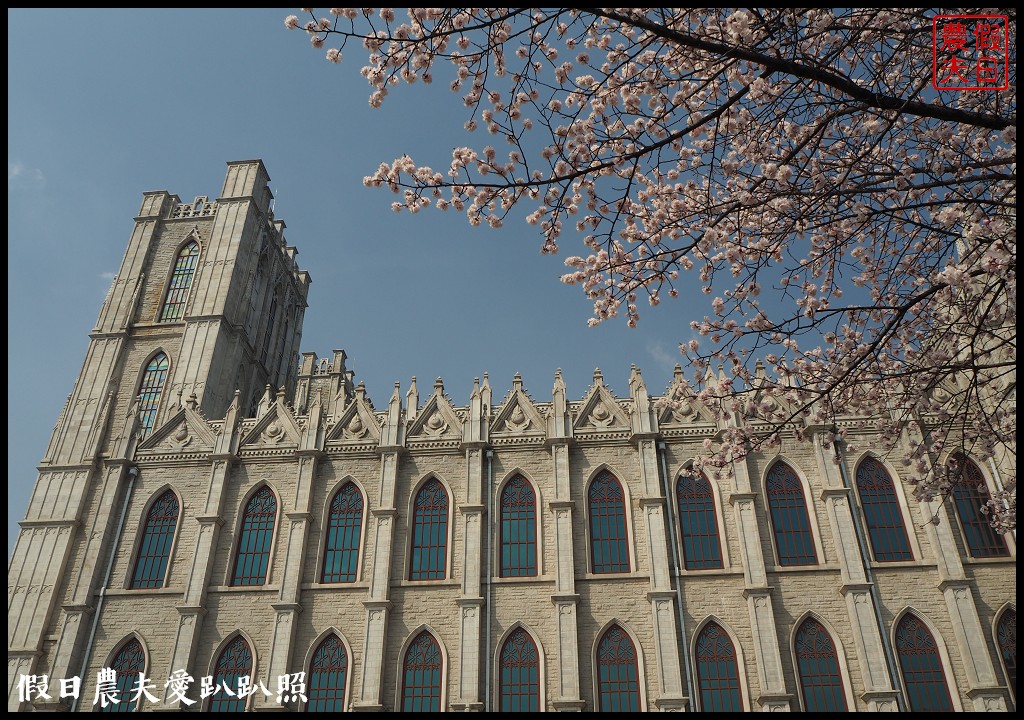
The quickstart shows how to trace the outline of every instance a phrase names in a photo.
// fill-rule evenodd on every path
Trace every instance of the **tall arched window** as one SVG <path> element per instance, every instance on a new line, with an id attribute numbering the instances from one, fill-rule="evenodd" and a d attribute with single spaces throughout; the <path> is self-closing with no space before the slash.
<path id="1" fill-rule="evenodd" d="M 993 529 L 981 508 L 987 502 L 989 495 L 983 474 L 974 462 L 962 455 L 956 455 L 952 463 L 959 472 L 959 476 L 952 485 L 952 495 L 963 532 L 968 551 L 971 557 L 980 558 L 1009 556 L 1009 551 L 1003 536 Z"/>
<path id="2" fill-rule="evenodd" d="M 265 484 L 247 501 L 242 521 L 231 585 L 235 586 L 262 585 L 266 582 L 277 511 L 277 503 L 275 493 Z"/>
<path id="3" fill-rule="evenodd" d="M 910 710 L 914 712 L 950 712 L 954 710 L 940 656 L 935 639 L 924 623 L 917 617 L 908 613 L 899 622 L 896 632 L 896 650 Z"/>
<path id="4" fill-rule="evenodd" d="M 413 531 L 409 580 L 422 580 L 445 579 L 446 573 L 449 498 L 443 484 L 435 478 L 431 478 L 419 490 L 415 499 L 413 513 Z"/>
<path id="5" fill-rule="evenodd" d="M 1015 702 L 1016 699 L 1016 615 L 1015 610 L 1007 608 L 1002 614 L 996 626 L 996 636 L 999 652 L 1004 668 L 1009 689 Z"/>
<path id="6" fill-rule="evenodd" d="M 824 626 L 814 618 L 808 618 L 802 623 L 797 632 L 795 640 L 796 657 L 805 712 L 846 712 L 848 708 L 835 644 Z"/>
<path id="7" fill-rule="evenodd" d="M 218 688 L 217 692 L 211 696 L 208 712 L 244 712 L 247 698 L 237 696 L 240 678 L 244 676 L 253 677 L 253 655 L 248 643 L 240 634 L 231 640 L 218 657 L 214 674 L 214 687 Z M 228 694 L 224 689 L 226 686 L 235 694 Z"/>
<path id="8" fill-rule="evenodd" d="M 593 480 L 588 491 L 588 498 L 592 573 L 606 573 L 629 572 L 630 566 L 624 494 L 622 486 L 612 473 L 603 469 Z"/>
<path id="9" fill-rule="evenodd" d="M 403 663 L 402 702 L 402 712 L 441 712 L 442 659 L 440 647 L 435 638 L 425 629 L 414 640 L 407 649 Z"/>
<path id="10" fill-rule="evenodd" d="M 260 362 L 265 365 L 267 360 L 271 344 L 276 317 L 277 309 L 277 299 L 276 294 L 271 303 L 268 315 L 268 319 L 260 355 Z"/>
<path id="11" fill-rule="evenodd" d="M 198 243 L 193 240 L 185 244 L 178 253 L 175 266 L 159 316 L 159 322 L 173 322 L 179 320 L 183 317 L 190 289 L 193 279 L 200 251 Z"/>
<path id="12" fill-rule="evenodd" d="M 802 485 L 794 470 L 784 462 L 776 462 L 769 471 L 766 479 L 768 505 L 770 509 L 779 565 L 788 566 L 817 564 L 817 557 L 811 531 L 811 526 Z"/>
<path id="13" fill-rule="evenodd" d="M 364 505 L 362 495 L 355 483 L 347 482 L 335 495 L 331 502 L 327 521 L 325 549 L 321 582 L 328 583 L 355 582 L 356 578 L 363 510 Z"/>
<path id="14" fill-rule="evenodd" d="M 863 509 L 871 545 L 875 560 L 879 562 L 889 562 L 913 559 L 903 517 L 893 481 L 881 463 L 875 459 L 868 457 L 858 466 L 856 474 L 857 487 Z"/>
<path id="15" fill-rule="evenodd" d="M 540 696 L 540 680 L 539 653 L 536 645 L 528 633 L 521 628 L 517 628 L 508 637 L 501 649 L 499 665 L 500 701 L 500 712 L 539 712 Z"/>
<path id="16" fill-rule="evenodd" d="M 692 476 L 685 473 L 679 476 L 676 487 L 682 545 L 685 569 L 692 570 L 723 568 L 723 562 L 714 499 L 712 489 L 707 478 L 700 474 Z"/>
<path id="17" fill-rule="evenodd" d="M 618 625 L 612 625 L 602 636 L 597 649 L 597 659 L 599 710 L 603 712 L 641 712 L 640 698 L 639 669 L 637 651 L 630 636 Z"/>
<path id="18" fill-rule="evenodd" d="M 147 514 L 142 537 L 139 545 L 130 587 L 134 589 L 162 587 L 166 576 L 172 545 L 180 512 L 179 499 L 170 488 L 154 501 Z"/>
<path id="19" fill-rule="evenodd" d="M 500 529 L 500 547 L 501 551 L 500 572 L 501 577 L 537 576 L 537 558 L 536 495 L 530 482 L 520 475 L 516 475 L 505 484 L 500 497 L 501 524 Z"/>
<path id="20" fill-rule="evenodd" d="M 731 640 L 725 630 L 715 622 L 709 622 L 700 632 L 696 641 L 696 660 L 701 703 L 700 710 L 704 712 L 742 712 L 743 708 L 739 680 L 739 675 L 736 651 Z"/>
<path id="21" fill-rule="evenodd" d="M 108 704 L 100 707 L 100 712 L 133 712 L 137 710 L 139 703 L 137 699 L 133 699 L 133 690 L 137 691 L 140 674 L 145 670 L 145 654 L 140 642 L 134 637 L 123 644 L 110 664 L 110 668 L 116 672 L 116 694 L 117 702 Z"/>
<path id="22" fill-rule="evenodd" d="M 332 633 L 325 638 L 315 650 L 310 664 L 306 710 L 310 712 L 341 712 L 345 710 L 344 704 L 349 666 L 348 657 L 344 646 L 340 638 Z"/>
<path id="23" fill-rule="evenodd" d="M 159 352 L 150 359 L 146 367 L 140 385 L 139 394 L 139 408 L 138 413 L 140 434 L 143 439 L 154 429 L 163 387 L 166 381 L 169 365 L 168 357 L 165 353 Z"/>

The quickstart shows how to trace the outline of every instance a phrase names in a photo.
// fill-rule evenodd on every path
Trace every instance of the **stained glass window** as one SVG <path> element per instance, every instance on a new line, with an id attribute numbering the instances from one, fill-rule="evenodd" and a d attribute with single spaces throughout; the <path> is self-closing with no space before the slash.
<path id="1" fill-rule="evenodd" d="M 415 498 L 413 514 L 413 532 L 409 580 L 445 579 L 447 552 L 449 499 L 443 484 L 435 478 L 431 478 L 421 487 Z"/>
<path id="2" fill-rule="evenodd" d="M 362 495 L 355 483 L 347 482 L 335 495 L 331 502 L 327 521 L 325 551 L 321 581 L 327 583 L 354 582 L 356 577 L 363 509 L 364 505 Z"/>
<path id="3" fill-rule="evenodd" d="M 623 488 L 613 474 L 607 470 L 603 470 L 595 478 L 590 485 L 588 493 L 592 573 L 613 573 L 630 571 L 630 564 L 626 525 L 625 505 Z"/>
<path id="4" fill-rule="evenodd" d="M 502 647 L 499 663 L 500 705 L 501 712 L 538 712 L 540 699 L 540 676 L 539 655 L 537 647 L 528 633 L 520 627 L 510 634 Z"/>
<path id="5" fill-rule="evenodd" d="M 532 485 L 522 475 L 516 475 L 507 482 L 502 490 L 500 499 L 501 529 L 500 549 L 501 553 L 500 577 L 537 576 L 537 555 L 536 498 Z"/>
<path id="6" fill-rule="evenodd" d="M 890 562 L 913 559 L 903 517 L 892 479 L 881 463 L 873 458 L 866 458 L 858 467 L 856 475 L 857 487 L 863 509 L 871 545 L 875 560 L 879 562 Z"/>
<path id="7" fill-rule="evenodd" d="M 742 712 L 743 708 L 740 690 L 738 665 L 736 651 L 726 631 L 715 622 L 709 622 L 699 633 L 696 643 L 696 661 L 701 704 L 700 710 L 704 712 Z"/>
<path id="8" fill-rule="evenodd" d="M 167 490 L 151 505 L 145 523 L 130 587 L 134 589 L 163 587 L 180 510 L 178 498 L 173 491 Z"/>
<path id="9" fill-rule="evenodd" d="M 999 557 L 1008 556 L 1009 552 L 1005 540 L 990 524 L 987 516 L 980 510 L 990 497 L 982 473 L 976 464 L 962 455 L 958 455 L 953 461 L 960 475 L 952 485 L 952 496 L 970 556 L 976 558 Z"/>
<path id="10" fill-rule="evenodd" d="M 140 674 L 145 670 L 145 655 L 140 642 L 136 638 L 132 638 L 121 646 L 110 665 L 116 673 L 116 694 L 117 702 L 108 704 L 104 707 L 100 707 L 100 712 L 135 712 L 138 707 L 138 700 L 132 699 L 138 687 Z"/>
<path id="11" fill-rule="evenodd" d="M 276 496 L 268 486 L 264 485 L 247 502 L 243 517 L 232 581 L 233 586 L 263 585 L 266 581 L 276 518 L 277 505 Z"/>
<path id="12" fill-rule="evenodd" d="M 314 651 L 309 670 L 309 680 L 307 684 L 307 704 L 305 709 L 309 712 L 341 712 L 345 710 L 344 704 L 349 667 L 348 657 L 341 639 L 333 634 L 329 634 Z"/>
<path id="13" fill-rule="evenodd" d="M 815 619 L 809 617 L 801 625 L 796 634 L 796 656 L 805 712 L 844 712 L 848 710 L 836 647 L 825 627 Z"/>
<path id="14" fill-rule="evenodd" d="M 244 712 L 247 698 L 237 696 L 240 677 L 252 677 L 253 669 L 253 657 L 249 645 L 241 635 L 237 635 L 231 640 L 218 657 L 214 675 L 214 687 L 218 688 L 217 692 L 211 696 L 208 711 L 215 712 Z M 225 687 L 231 690 L 232 695 L 225 691 Z"/>
<path id="15" fill-rule="evenodd" d="M 597 658 L 599 708 L 600 712 L 637 712 L 641 710 L 640 702 L 639 669 L 637 651 L 629 635 L 619 626 L 613 625 L 603 635 L 598 645 Z"/>
<path id="16" fill-rule="evenodd" d="M 896 633 L 896 649 L 899 663 L 907 694 L 907 699 L 910 710 L 914 712 L 950 712 L 954 710 L 936 642 L 930 631 L 919 618 L 911 614 L 907 614 L 899 622 Z"/>
<path id="17" fill-rule="evenodd" d="M 150 359 L 142 378 L 139 393 L 139 408 L 138 412 L 140 435 L 144 439 L 154 428 L 163 387 L 165 383 L 169 367 L 168 356 L 160 351 Z"/>
<path id="18" fill-rule="evenodd" d="M 429 632 L 423 631 L 412 642 L 406 652 L 403 665 L 402 700 L 402 712 L 441 712 L 441 702 L 442 660 L 440 646 Z"/>
<path id="19" fill-rule="evenodd" d="M 677 480 L 677 496 L 681 536 L 685 569 L 692 570 L 723 568 L 723 562 L 713 493 L 709 481 L 702 475 L 691 476 L 683 473 Z"/>
<path id="20" fill-rule="evenodd" d="M 1008 685 L 1015 700 L 1016 697 L 1016 614 L 1014 609 L 1007 609 L 1002 614 L 997 625 L 996 633 L 999 651 L 1005 671 Z"/>
<path id="21" fill-rule="evenodd" d="M 199 244 L 193 240 L 184 245 L 178 253 L 175 266 L 159 316 L 159 322 L 173 322 L 179 320 L 183 317 L 188 296 L 195 272 L 200 251 Z"/>
<path id="22" fill-rule="evenodd" d="M 794 470 L 783 462 L 778 462 L 770 469 L 766 480 L 768 505 L 770 509 L 779 565 L 785 566 L 817 564 L 817 558 L 811 531 L 810 522 L 802 485 Z"/>

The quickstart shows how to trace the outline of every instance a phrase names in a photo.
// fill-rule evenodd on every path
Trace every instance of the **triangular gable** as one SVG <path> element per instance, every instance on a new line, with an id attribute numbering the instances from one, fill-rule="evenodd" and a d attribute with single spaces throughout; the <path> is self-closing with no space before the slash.
<path id="1" fill-rule="evenodd" d="M 375 412 L 366 399 L 357 396 L 343 411 L 327 435 L 326 441 L 357 442 L 372 442 L 379 445 L 381 437 L 380 425 Z"/>
<path id="2" fill-rule="evenodd" d="M 575 430 L 588 431 L 614 429 L 628 430 L 631 426 L 629 418 L 616 399 L 604 384 L 602 375 L 599 370 L 594 373 L 594 381 L 581 402 L 577 411 L 573 426 Z"/>
<path id="3" fill-rule="evenodd" d="M 461 440 L 463 432 L 463 422 L 449 400 L 444 394 L 439 379 L 435 386 L 435 392 L 431 395 L 410 425 L 406 436 L 408 440 L 430 440 L 453 437 Z"/>
<path id="4" fill-rule="evenodd" d="M 177 412 L 139 445 L 139 450 L 176 451 L 188 450 L 190 452 L 212 451 L 216 442 L 216 434 L 202 415 L 190 406 L 179 407 Z"/>
<path id="5" fill-rule="evenodd" d="M 534 434 L 543 435 L 546 431 L 546 422 L 542 414 L 528 394 L 522 388 L 521 379 L 517 373 L 513 382 L 513 387 L 497 411 L 491 426 L 491 434 Z"/>
<path id="6" fill-rule="evenodd" d="M 685 383 L 681 367 L 677 364 L 673 382 L 667 390 L 664 397 L 673 401 L 657 404 L 660 408 L 658 419 L 659 425 L 679 425 L 693 423 L 706 423 L 715 424 L 716 420 L 710 410 L 697 397 L 690 387 Z"/>
<path id="7" fill-rule="evenodd" d="M 301 430 L 291 413 L 279 400 L 268 409 L 241 441 L 240 448 L 244 447 L 261 446 L 266 447 L 298 445 L 301 435 Z"/>

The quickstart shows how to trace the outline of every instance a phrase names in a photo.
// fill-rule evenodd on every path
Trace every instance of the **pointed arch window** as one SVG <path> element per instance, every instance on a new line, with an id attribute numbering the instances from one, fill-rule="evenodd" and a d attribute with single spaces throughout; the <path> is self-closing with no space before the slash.
<path id="1" fill-rule="evenodd" d="M 306 707 L 307 712 L 341 712 L 345 710 L 344 706 L 349 667 L 348 657 L 344 645 L 339 637 L 332 633 L 325 638 L 315 650 L 310 664 L 307 694 L 308 701 Z"/>
<path id="2" fill-rule="evenodd" d="M 777 462 L 769 471 L 767 477 L 767 497 L 775 540 L 779 565 L 784 566 L 810 565 L 818 562 L 805 498 L 801 481 L 791 467 L 783 462 Z"/>
<path id="3" fill-rule="evenodd" d="M 354 582 L 356 578 L 364 503 L 362 495 L 355 483 L 350 481 L 340 488 L 331 501 L 326 530 L 326 540 L 321 582 L 328 583 Z"/>
<path id="4" fill-rule="evenodd" d="M 536 497 L 532 484 L 521 475 L 515 475 L 505 485 L 500 496 L 500 547 L 501 551 L 500 572 L 501 577 L 537 576 L 537 525 Z"/>
<path id="5" fill-rule="evenodd" d="M 133 712 L 137 710 L 139 701 L 133 698 L 138 686 L 140 674 L 145 670 L 145 654 L 141 644 L 137 638 L 131 638 L 123 644 L 110 664 L 110 668 L 116 672 L 116 679 L 115 684 L 117 701 L 100 707 L 100 712 Z"/>
<path id="6" fill-rule="evenodd" d="M 134 589 L 155 588 L 163 587 L 167 571 L 171 549 L 180 513 L 180 505 L 177 497 L 173 491 L 168 489 L 153 502 L 147 514 L 141 541 L 139 545 L 130 587 Z"/>
<path id="7" fill-rule="evenodd" d="M 422 631 L 407 649 L 403 663 L 402 702 L 402 712 L 440 712 L 441 708 L 442 659 L 440 647 L 434 637 L 427 631 Z"/>
<path id="8" fill-rule="evenodd" d="M 991 525 L 981 508 L 990 499 L 985 480 L 979 468 L 974 462 L 962 455 L 956 455 L 954 461 L 955 469 L 959 471 L 959 476 L 953 484 L 951 493 L 969 554 L 975 558 L 1004 557 L 1010 554 L 1004 538 Z"/>
<path id="9" fill-rule="evenodd" d="M 517 628 L 509 636 L 502 647 L 499 664 L 500 700 L 500 712 L 540 712 L 540 680 L 539 653 L 536 645 L 530 635 L 523 628 Z"/>
<path id="10" fill-rule="evenodd" d="M 217 660 L 214 675 L 214 687 L 219 688 L 211 697 L 208 709 L 211 712 L 244 712 L 247 698 L 237 696 L 240 678 L 245 677 L 251 678 L 253 673 L 253 655 L 248 643 L 241 635 L 236 635 L 223 650 Z M 226 687 L 236 694 L 228 694 L 224 689 Z"/>
<path id="11" fill-rule="evenodd" d="M 260 355 L 260 363 L 266 365 L 267 360 L 271 344 L 277 310 L 277 297 L 275 296 L 272 301 L 269 309 L 267 326 L 265 332 Z"/>
<path id="12" fill-rule="evenodd" d="M 435 478 L 431 478 L 419 490 L 415 499 L 413 513 L 413 531 L 409 580 L 428 580 L 445 579 L 446 573 L 449 498 L 443 484 Z"/>
<path id="13" fill-rule="evenodd" d="M 626 512 L 623 488 L 615 476 L 607 470 L 602 470 L 593 480 L 588 491 L 588 495 L 592 572 L 596 574 L 601 573 L 630 572 L 629 551 L 627 533 Z"/>
<path id="14" fill-rule="evenodd" d="M 138 411 L 140 434 L 144 439 L 154 428 L 163 388 L 168 374 L 169 362 L 167 355 L 162 352 L 157 352 L 149 361 L 143 374 L 138 395 L 139 399 L 139 407 Z"/>
<path id="15" fill-rule="evenodd" d="M 999 652 L 1003 665 L 1008 686 L 1015 702 L 1016 698 L 1016 615 L 1015 610 L 1007 608 L 1001 615 L 996 628 L 996 636 Z"/>
<path id="16" fill-rule="evenodd" d="M 878 460 L 868 457 L 858 466 L 856 474 L 857 487 L 862 506 L 874 557 L 877 562 L 893 562 L 913 559 L 902 512 L 893 481 L 889 474 Z"/>
<path id="17" fill-rule="evenodd" d="M 837 650 L 832 639 L 824 626 L 814 618 L 808 618 L 801 625 L 797 632 L 795 640 L 797 662 L 804 708 L 804 712 L 847 712 L 847 706 Z"/>
<path id="18" fill-rule="evenodd" d="M 248 501 L 244 511 L 231 585 L 237 586 L 265 585 L 268 569 L 277 511 L 277 502 L 275 494 L 268 486 L 264 485 Z"/>
<path id="19" fill-rule="evenodd" d="M 640 712 L 639 668 L 637 651 L 630 636 L 619 625 L 613 625 L 603 635 L 598 645 L 597 660 L 599 707 L 600 712 Z"/>
<path id="20" fill-rule="evenodd" d="M 684 565 L 687 570 L 697 570 L 723 568 L 723 561 L 713 491 L 707 478 L 701 474 L 691 475 L 685 473 L 679 476 L 676 487 L 681 537 L 683 547 Z"/>
<path id="21" fill-rule="evenodd" d="M 743 708 L 740 690 L 739 675 L 736 650 L 726 631 L 715 622 L 709 622 L 700 632 L 696 641 L 696 660 L 701 703 L 700 710 L 704 712 L 742 712 Z"/>
<path id="22" fill-rule="evenodd" d="M 199 244 L 193 240 L 184 245 L 180 250 L 177 256 L 174 270 L 167 289 L 159 317 L 159 322 L 174 322 L 179 320 L 183 317 L 190 289 L 195 272 L 200 251 Z"/>
<path id="23" fill-rule="evenodd" d="M 935 639 L 923 622 L 917 617 L 908 613 L 899 622 L 896 632 L 896 649 L 900 668 L 906 690 L 907 699 L 910 710 L 914 712 L 950 712 L 954 710 L 940 656 Z"/>

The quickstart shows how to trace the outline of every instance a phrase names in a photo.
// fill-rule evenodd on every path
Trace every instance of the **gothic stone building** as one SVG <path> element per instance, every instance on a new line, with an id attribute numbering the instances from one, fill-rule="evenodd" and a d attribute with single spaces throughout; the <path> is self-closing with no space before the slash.
<path id="1" fill-rule="evenodd" d="M 729 479 L 688 475 L 689 463 L 722 428 L 696 400 L 679 410 L 661 410 L 635 368 L 627 397 L 614 397 L 598 372 L 583 398 L 568 398 L 559 373 L 548 396 L 531 395 L 517 376 L 509 389 L 493 390 L 486 376 L 456 403 L 439 380 L 430 388 L 398 387 L 379 409 L 347 370 L 342 350 L 325 359 L 298 350 L 309 282 L 273 213 L 266 169 L 259 161 L 230 162 L 220 197 L 186 203 L 165 191 L 145 193 L 122 265 L 99 315 L 79 377 L 53 432 L 9 567 L 9 710 L 623 710 L 858 710 L 1007 710 L 1015 704 L 1015 537 L 994 534 L 977 513 L 982 493 L 1001 482 L 996 464 L 963 460 L 979 483 L 942 505 L 915 501 L 898 468 L 882 456 L 823 446 L 814 427 L 803 442 L 788 433 L 779 452 L 737 462 Z"/>

